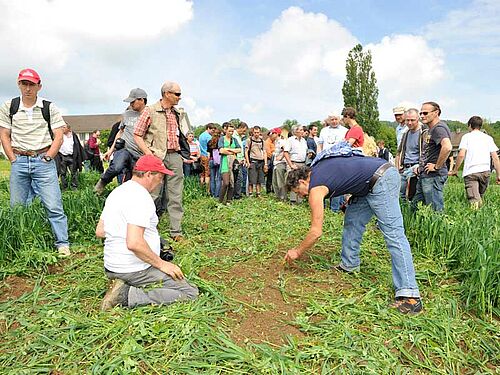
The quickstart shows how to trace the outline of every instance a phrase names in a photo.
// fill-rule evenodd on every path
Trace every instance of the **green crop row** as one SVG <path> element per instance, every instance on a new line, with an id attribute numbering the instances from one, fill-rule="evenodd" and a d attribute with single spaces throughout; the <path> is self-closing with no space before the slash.
<path id="1" fill-rule="evenodd" d="M 476 310 L 481 315 L 486 314 L 499 316 L 500 286 L 500 221 L 498 213 L 500 206 L 500 188 L 491 185 L 485 196 L 485 205 L 479 210 L 474 210 L 470 208 L 465 198 L 463 181 L 456 179 L 450 179 L 446 185 L 445 194 L 445 214 L 434 213 L 429 207 L 421 207 L 414 213 L 409 206 L 403 206 L 403 210 L 406 232 L 412 246 L 413 255 L 423 256 L 439 262 L 445 262 L 449 270 L 455 273 L 457 278 L 461 281 L 463 300 L 468 308 Z"/>

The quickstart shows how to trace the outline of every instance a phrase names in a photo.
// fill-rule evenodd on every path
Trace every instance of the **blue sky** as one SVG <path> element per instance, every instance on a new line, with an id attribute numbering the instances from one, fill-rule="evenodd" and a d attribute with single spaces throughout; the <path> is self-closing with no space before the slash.
<path id="1" fill-rule="evenodd" d="M 66 0 L 29 0 L 14 2 L 0 0 L 0 4 L 6 13 L 0 26 L 0 41 L 5 48 L 0 64 L 0 100 L 18 95 L 15 80 L 20 69 L 31 66 L 41 74 L 44 86 L 41 95 L 54 101 L 67 114 L 121 113 L 124 109 L 123 100 L 131 88 L 142 87 L 148 92 L 150 101 L 158 100 L 161 84 L 166 80 L 178 81 L 183 91 L 182 106 L 187 110 L 193 123 L 199 125 L 210 121 L 221 122 L 237 117 L 253 124 L 271 127 L 293 118 L 305 124 L 342 110 L 342 83 L 345 76 L 345 60 L 349 49 L 359 42 L 372 51 L 379 90 L 379 108 L 381 119 L 392 120 L 391 108 L 401 103 L 418 107 L 423 101 L 434 100 L 441 104 L 444 118 L 466 121 L 471 115 L 480 115 L 494 121 L 500 120 L 500 22 L 500 0 L 456 1 L 264 1 L 225 1 L 147 0 L 140 2 L 129 0 L 88 1 Z"/>

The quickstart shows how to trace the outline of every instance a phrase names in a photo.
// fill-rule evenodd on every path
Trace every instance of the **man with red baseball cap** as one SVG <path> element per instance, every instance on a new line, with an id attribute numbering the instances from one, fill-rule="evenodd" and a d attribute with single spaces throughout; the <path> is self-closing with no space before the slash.
<path id="1" fill-rule="evenodd" d="M 106 275 L 112 282 L 100 306 L 103 311 L 108 310 L 118 305 L 126 307 L 132 307 L 151 304 L 159 305 L 172 303 L 179 300 L 195 299 L 199 293 L 197 287 L 188 283 L 185 279 L 181 269 L 176 265 L 160 258 L 160 237 L 157 229 L 158 219 L 154 202 L 150 194 L 162 183 L 166 175 L 173 176 L 173 172 L 166 168 L 162 160 L 154 155 L 143 155 L 137 162 L 134 168 L 132 179 L 115 188 L 108 197 L 96 229 L 96 235 L 101 238 L 105 238 L 104 249 L 104 266 Z M 143 288 L 152 284 L 160 284 L 154 287 Z"/>
<path id="2" fill-rule="evenodd" d="M 57 154 L 63 142 L 63 128 L 65 123 L 58 109 L 54 104 L 39 97 L 38 93 L 42 87 L 39 74 L 34 69 L 24 69 L 19 72 L 17 81 L 21 96 L 5 102 L 0 108 L 0 138 L 5 154 L 11 163 L 10 184 L 10 202 L 12 206 L 19 204 L 27 205 L 36 191 L 45 207 L 52 230 L 56 239 L 55 244 L 61 256 L 70 256 L 67 225 L 67 218 L 64 212 L 58 178 L 56 164 L 53 159 Z"/>

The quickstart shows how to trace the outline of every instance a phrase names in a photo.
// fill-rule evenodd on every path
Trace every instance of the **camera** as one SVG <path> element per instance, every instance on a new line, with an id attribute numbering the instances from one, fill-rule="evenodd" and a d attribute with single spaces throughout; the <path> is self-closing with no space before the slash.
<path id="1" fill-rule="evenodd" d="M 160 237 L 160 253 L 159 255 L 162 260 L 170 262 L 174 259 L 174 254 L 172 246 L 165 240 L 164 239 Z"/>

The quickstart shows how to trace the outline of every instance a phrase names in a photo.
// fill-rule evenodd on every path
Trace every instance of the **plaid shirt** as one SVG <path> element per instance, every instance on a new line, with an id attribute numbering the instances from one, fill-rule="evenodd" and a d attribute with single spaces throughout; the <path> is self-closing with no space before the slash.
<path id="1" fill-rule="evenodd" d="M 178 137 L 179 133 L 176 115 L 175 114 L 173 108 L 169 109 L 165 109 L 164 114 L 166 119 L 167 143 L 167 150 L 180 150 L 179 141 Z M 134 130 L 134 134 L 143 137 L 146 133 L 148 129 L 152 122 L 150 114 L 150 110 L 147 106 L 142 112 L 137 121 Z"/>

